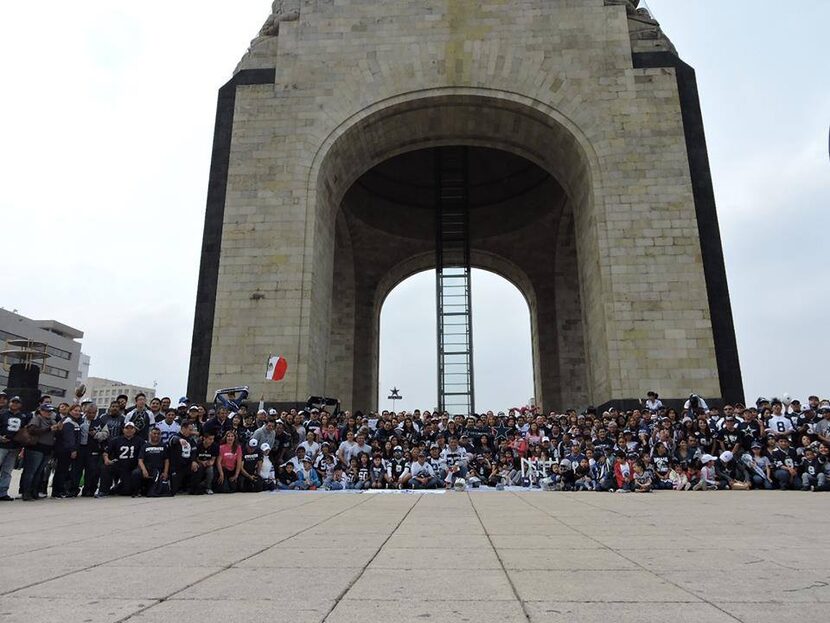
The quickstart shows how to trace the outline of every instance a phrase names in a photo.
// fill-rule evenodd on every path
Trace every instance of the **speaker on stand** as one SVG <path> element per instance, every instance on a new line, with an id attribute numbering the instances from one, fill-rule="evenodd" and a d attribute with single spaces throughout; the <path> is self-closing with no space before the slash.
<path id="1" fill-rule="evenodd" d="M 19 396 L 22 402 L 24 411 L 30 412 L 36 410 L 41 397 L 41 392 L 38 388 L 41 367 L 34 362 L 39 361 L 45 361 L 48 356 L 47 344 L 24 339 L 15 339 L 6 341 L 6 347 L 0 353 L 3 366 L 9 372 L 8 385 L 6 392 L 9 397 Z"/>

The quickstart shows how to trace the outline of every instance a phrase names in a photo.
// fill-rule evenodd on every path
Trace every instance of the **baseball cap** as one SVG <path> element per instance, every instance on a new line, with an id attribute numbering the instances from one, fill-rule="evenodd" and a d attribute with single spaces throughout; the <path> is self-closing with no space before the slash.
<path id="1" fill-rule="evenodd" d="M 179 398 L 179 403 L 189 404 L 191 402 L 189 398 L 186 396 L 184 396 Z"/>
<path id="2" fill-rule="evenodd" d="M 395 446 L 393 450 L 393 451 L 398 452 L 396 451 L 400 451 L 402 452 L 403 450 L 401 446 Z"/>
<path id="3" fill-rule="evenodd" d="M 268 410 L 268 415 L 270 415 L 274 416 L 278 415 L 277 410 L 272 408 Z M 263 410 L 262 410 L 263 412 L 265 411 Z"/>
<path id="4" fill-rule="evenodd" d="M 0 391 L 0 396 L 4 397 L 8 397 L 8 395 L 5 391 L 1 390 Z"/>
<path id="5" fill-rule="evenodd" d="M 19 396 L 15 395 L 16 396 L 12 396 L 9 401 L 12 402 L 22 402 L 21 398 Z"/>
<path id="6" fill-rule="evenodd" d="M 131 422 L 127 422 L 124 424 L 124 428 L 130 427 L 135 428 L 136 428 L 135 424 L 134 423 L 130 421 Z"/>
<path id="7" fill-rule="evenodd" d="M 732 460 L 734 456 L 732 452 L 727 450 L 727 451 L 722 452 L 720 456 L 720 460 L 725 463 L 727 463 Z"/>
<path id="8" fill-rule="evenodd" d="M 254 438 L 252 438 L 248 441 L 248 445 L 253 448 L 257 447 L 258 445 L 258 440 Z"/>
<path id="9" fill-rule="evenodd" d="M 269 444 L 267 443 L 263 443 L 261 446 L 261 450 L 264 452 L 269 452 L 271 448 Z"/>
<path id="10" fill-rule="evenodd" d="M 704 454 L 701 458 L 701 462 L 703 463 L 707 463 L 716 460 L 716 457 L 713 456 L 709 454 Z"/>
<path id="11" fill-rule="evenodd" d="M 189 408 L 188 411 L 197 411 L 199 410 L 197 406 L 194 405 Z M 179 406 L 183 406 L 181 403 Z"/>
<path id="12" fill-rule="evenodd" d="M 302 460 L 303 463 L 309 462 L 307 463 L 312 463 L 312 460 L 310 456 L 306 455 Z"/>

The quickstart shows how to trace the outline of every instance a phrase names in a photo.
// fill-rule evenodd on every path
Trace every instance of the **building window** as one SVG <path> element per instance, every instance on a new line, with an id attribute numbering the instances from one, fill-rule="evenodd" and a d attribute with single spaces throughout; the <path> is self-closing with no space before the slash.
<path id="1" fill-rule="evenodd" d="M 46 385 L 39 385 L 38 387 L 43 394 L 46 394 L 54 397 L 58 397 L 62 398 L 66 396 L 66 390 L 61 388 L 54 387 Z"/>
<path id="2" fill-rule="evenodd" d="M 52 356 L 67 360 L 71 360 L 72 354 L 71 352 L 51 346 L 47 346 L 47 352 Z"/>
<path id="3" fill-rule="evenodd" d="M 50 375 L 55 376 L 59 378 L 67 379 L 69 375 L 69 372 L 60 368 L 55 367 L 48 365 L 44 365 L 43 372 Z"/>

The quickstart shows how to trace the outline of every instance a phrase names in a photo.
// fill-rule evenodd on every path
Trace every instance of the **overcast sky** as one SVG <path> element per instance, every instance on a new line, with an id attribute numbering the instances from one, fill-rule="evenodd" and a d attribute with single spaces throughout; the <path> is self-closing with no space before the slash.
<path id="1" fill-rule="evenodd" d="M 150 386 L 157 380 L 160 393 L 179 396 L 185 389 L 217 90 L 225 82 L 269 11 L 270 0 L 93 0 L 77 1 L 0 2 L 0 60 L 4 85 L 0 106 L 0 213 L 5 237 L 2 306 L 36 318 L 54 318 L 85 331 L 84 351 L 92 356 L 92 374 Z M 697 69 L 747 398 L 762 394 L 830 394 L 827 364 L 830 302 L 830 168 L 828 164 L 830 2 L 822 0 L 783 3 L 779 0 L 647 0 L 685 60 Z M 477 273 L 474 288 L 478 408 L 501 408 L 524 402 L 532 395 L 528 311 L 514 287 L 486 273 Z M 405 407 L 432 407 L 435 389 L 434 282 L 422 273 L 392 292 L 382 318 L 381 397 L 394 383 L 403 390 Z"/>

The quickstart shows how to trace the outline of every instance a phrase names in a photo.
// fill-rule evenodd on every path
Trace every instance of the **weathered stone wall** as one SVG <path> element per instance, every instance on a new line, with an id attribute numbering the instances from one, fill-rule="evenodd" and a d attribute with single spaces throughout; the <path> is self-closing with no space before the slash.
<path id="1" fill-rule="evenodd" d="M 342 360 L 348 350 L 330 345 L 335 254 L 335 224 L 341 199 L 353 181 L 374 164 L 403 151 L 444 144 L 484 145 L 519 153 L 551 173 L 568 192 L 573 213 L 587 380 L 586 402 L 637 396 L 654 387 L 667 396 L 682 396 L 692 389 L 706 396 L 720 396 L 683 125 L 673 69 L 633 69 L 625 8 L 593 0 L 493 0 L 484 4 L 462 0 L 351 0 L 304 0 L 297 21 L 281 23 L 279 38 L 264 43 L 275 55 L 276 85 L 238 87 L 237 92 L 209 378 L 210 388 L 261 379 L 266 355 L 278 349 L 290 363 L 286 382 L 252 387 L 274 401 L 296 400 L 325 389 L 331 357 Z M 258 49 L 240 68 L 267 66 L 267 54 Z M 355 316 L 361 318 L 364 302 L 357 300 Z"/>

